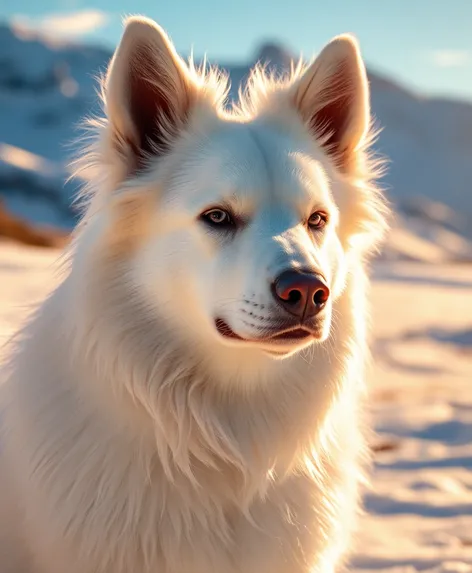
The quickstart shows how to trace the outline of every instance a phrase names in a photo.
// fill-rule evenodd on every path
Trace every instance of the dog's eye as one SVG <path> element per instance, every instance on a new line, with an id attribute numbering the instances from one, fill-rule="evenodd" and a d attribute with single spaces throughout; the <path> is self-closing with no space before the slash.
<path id="1" fill-rule="evenodd" d="M 220 209 L 212 209 L 205 212 L 201 215 L 202 220 L 209 224 L 213 226 L 228 227 L 233 225 L 233 221 L 229 213 L 224 210 Z"/>
<path id="2" fill-rule="evenodd" d="M 309 227 L 314 229 L 318 229 L 323 228 L 327 221 L 327 216 L 325 213 L 319 212 L 315 212 L 309 217 L 308 222 Z"/>

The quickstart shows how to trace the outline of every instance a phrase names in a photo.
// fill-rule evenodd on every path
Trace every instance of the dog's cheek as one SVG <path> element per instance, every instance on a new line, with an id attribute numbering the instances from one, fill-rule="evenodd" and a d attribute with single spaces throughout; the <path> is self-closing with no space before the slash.
<path id="1" fill-rule="evenodd" d="M 217 268 L 220 253 L 217 245 L 211 236 L 198 226 L 191 224 L 177 230 L 160 245 L 160 252 L 167 253 L 161 273 L 166 275 L 167 287 L 167 296 L 175 308 L 192 316 L 200 322 L 208 322 L 213 315 L 212 310 L 212 305 L 218 297 Z"/>
<path id="2" fill-rule="evenodd" d="M 347 272 L 347 258 L 344 250 L 343 245 L 335 233 L 333 232 L 326 242 L 323 255 L 323 266 L 330 270 L 326 273 L 330 284 L 331 296 L 332 300 L 336 300 L 344 290 Z"/>
<path id="3" fill-rule="evenodd" d="M 155 199 L 150 192 L 141 192 L 127 194 L 112 200 L 110 207 L 110 217 L 105 239 L 110 256 L 120 259 L 132 256 L 145 242 L 149 237 L 151 233 L 152 223 L 154 208 L 153 202 Z"/>

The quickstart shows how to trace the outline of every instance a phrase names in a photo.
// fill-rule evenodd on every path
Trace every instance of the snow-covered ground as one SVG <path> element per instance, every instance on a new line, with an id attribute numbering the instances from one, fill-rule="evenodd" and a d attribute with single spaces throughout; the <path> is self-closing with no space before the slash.
<path id="1" fill-rule="evenodd" d="M 472 571 L 472 266 L 397 264 L 377 265 L 373 293 L 374 365 L 370 380 L 372 391 L 372 409 L 376 433 L 375 445 L 386 451 L 376 453 L 372 492 L 366 496 L 367 513 L 361 526 L 356 554 L 353 561 L 356 570 L 437 571 L 464 573 Z"/>
<path id="2" fill-rule="evenodd" d="M 432 265 L 403 263 L 378 263 L 375 267 L 373 297 L 374 338 L 373 342 L 374 364 L 370 377 L 372 393 L 371 406 L 376 433 L 373 444 L 376 450 L 372 489 L 366 496 L 366 513 L 362 521 L 350 569 L 359 572 L 383 571 L 408 573 L 418 571 L 441 573 L 472 573 L 472 265 Z M 28 307 L 41 299 L 58 280 L 55 263 L 58 253 L 0 243 L 0 343 L 7 339 L 18 327 L 27 315 Z"/>

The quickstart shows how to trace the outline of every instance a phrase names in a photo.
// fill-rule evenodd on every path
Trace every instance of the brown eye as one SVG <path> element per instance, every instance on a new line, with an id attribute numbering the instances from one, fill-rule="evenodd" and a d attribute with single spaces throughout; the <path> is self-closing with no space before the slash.
<path id="1" fill-rule="evenodd" d="M 232 219 L 228 212 L 224 210 L 220 209 L 212 209 L 205 212 L 201 215 L 201 218 L 204 222 L 213 227 L 217 227 L 226 228 L 230 227 L 234 224 Z"/>
<path id="2" fill-rule="evenodd" d="M 310 228 L 314 229 L 318 229 L 323 228 L 327 221 L 327 217 L 325 213 L 320 212 L 316 212 L 312 214 L 308 220 L 308 224 Z"/>

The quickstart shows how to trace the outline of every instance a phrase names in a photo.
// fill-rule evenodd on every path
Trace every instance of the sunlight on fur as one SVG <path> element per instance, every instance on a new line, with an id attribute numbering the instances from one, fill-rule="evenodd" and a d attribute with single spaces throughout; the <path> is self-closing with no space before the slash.
<path id="1" fill-rule="evenodd" d="M 227 109 L 228 79 L 216 69 L 184 63 L 160 26 L 145 18 L 130 18 L 100 89 L 106 118 L 90 120 L 91 143 L 76 161 L 77 174 L 87 181 L 81 199 L 85 212 L 65 261 L 66 277 L 17 337 L 3 394 L 5 409 L 5 448 L 2 495 L 11 528 L 0 537 L 2 556 L 9 552 L 11 565 L 1 573 L 53 573 L 93 571 L 107 573 L 290 573 L 327 572 L 340 567 L 351 545 L 366 460 L 362 414 L 367 347 L 368 278 L 365 266 L 384 236 L 388 209 L 376 183 L 382 165 L 368 153 L 373 140 L 367 77 L 356 40 L 349 36 L 337 36 L 311 64 L 297 63 L 285 78 L 270 77 L 262 67 L 255 68 L 236 105 Z"/>

